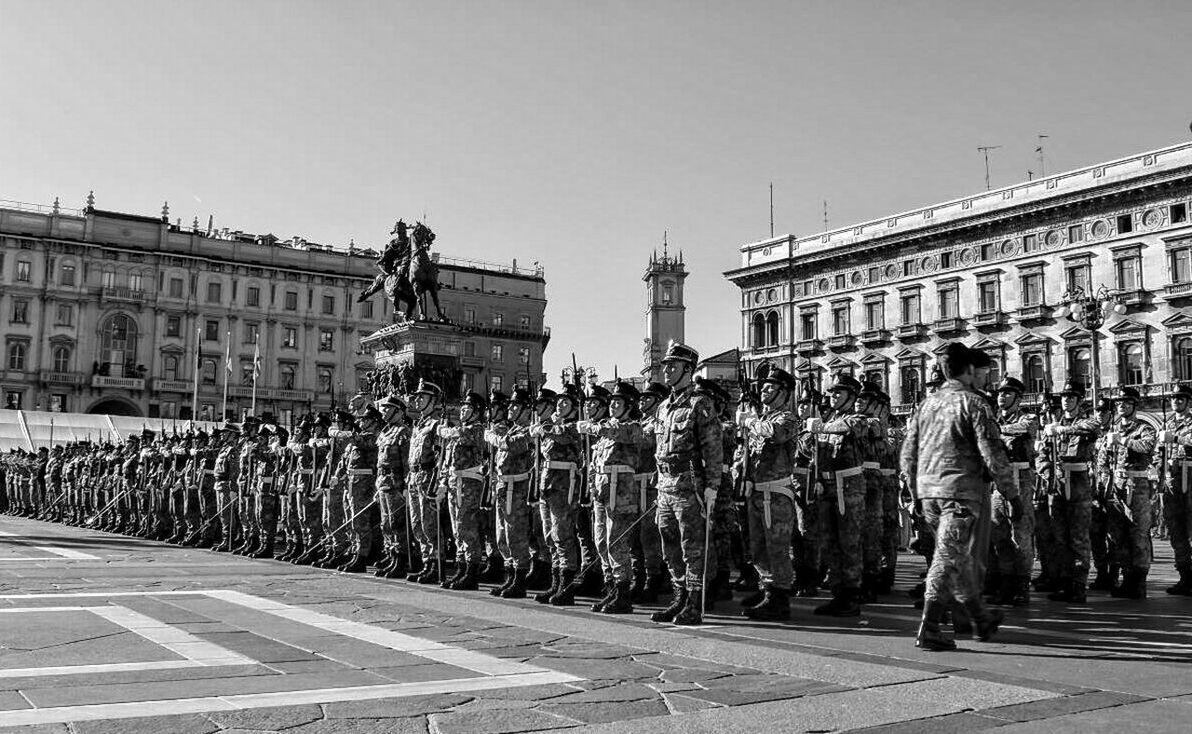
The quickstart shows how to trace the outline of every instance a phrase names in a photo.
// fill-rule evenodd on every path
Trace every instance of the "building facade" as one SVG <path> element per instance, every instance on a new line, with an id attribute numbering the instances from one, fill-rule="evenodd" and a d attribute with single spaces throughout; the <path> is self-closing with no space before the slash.
<path id="1" fill-rule="evenodd" d="M 158 218 L 95 209 L 91 196 L 84 210 L 24 205 L 0 206 L 0 323 L 4 323 L 3 360 L 0 364 L 0 407 L 189 419 L 197 371 L 199 418 L 217 418 L 223 402 L 224 364 L 229 360 L 228 415 L 242 416 L 252 402 L 254 353 L 258 345 L 262 357 L 256 392 L 257 412 L 270 411 L 283 420 L 294 414 L 323 409 L 366 386 L 373 359 L 360 348 L 361 337 L 394 320 L 392 308 L 381 293 L 361 305 L 355 298 L 375 275 L 376 250 L 351 246 L 342 250 L 302 240 L 206 229 L 169 222 L 167 206 Z M 475 325 L 475 336 L 467 350 L 494 375 L 506 367 L 541 371 L 546 298 L 543 270 L 439 257 L 442 306 L 449 318 Z"/>
<path id="2" fill-rule="evenodd" d="M 805 237 L 781 236 L 741 246 L 742 266 L 724 274 L 741 290 L 742 358 L 749 374 L 767 360 L 821 385 L 834 373 L 845 372 L 881 383 L 904 411 L 919 399 L 933 359 L 948 341 L 959 340 L 993 355 L 996 373 L 1022 377 L 1030 392 L 1029 401 L 1071 377 L 1103 389 L 1136 384 L 1147 395 L 1156 395 L 1176 382 L 1192 380 L 1192 143 L 1186 143 Z M 1094 295 L 1111 306 L 1102 326 L 1093 332 L 1068 316 L 1067 302 L 1076 294 Z"/>

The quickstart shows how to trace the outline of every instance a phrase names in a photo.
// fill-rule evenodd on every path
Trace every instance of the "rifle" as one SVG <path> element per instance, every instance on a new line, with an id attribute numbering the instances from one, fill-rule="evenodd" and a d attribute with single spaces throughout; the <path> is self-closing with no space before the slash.
<path id="1" fill-rule="evenodd" d="M 748 486 L 752 473 L 748 428 L 743 425 L 738 425 L 738 443 L 742 448 L 742 465 L 741 470 L 735 481 L 734 494 L 737 501 L 744 501 L 748 490 Z M 758 397 L 743 375 L 738 374 L 738 386 L 740 394 L 738 402 L 739 408 L 752 408 L 755 414 L 761 412 Z"/>
<path id="2" fill-rule="evenodd" d="M 580 476 L 579 505 L 588 507 L 591 503 L 590 493 L 591 491 L 588 474 L 591 459 L 590 452 L 590 438 L 587 434 L 583 434 L 582 441 L 582 468 Z M 574 352 L 571 355 L 573 370 L 573 382 L 580 396 L 578 411 L 579 419 L 586 419 L 585 410 L 585 396 Z"/>
<path id="3" fill-rule="evenodd" d="M 1049 464 L 1048 477 L 1048 493 L 1050 497 L 1055 497 L 1058 493 L 1058 482 L 1057 467 L 1059 460 L 1058 440 L 1053 435 L 1048 441 L 1051 456 Z M 1053 384 L 1049 358 L 1045 362 L 1045 381 L 1043 395 L 1045 409 L 1044 413 L 1049 424 L 1055 421 L 1052 408 Z"/>

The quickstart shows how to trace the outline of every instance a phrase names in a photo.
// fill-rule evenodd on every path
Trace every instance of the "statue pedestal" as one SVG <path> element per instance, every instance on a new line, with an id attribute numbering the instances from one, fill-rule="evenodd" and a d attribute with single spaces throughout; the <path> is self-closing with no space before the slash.
<path id="1" fill-rule="evenodd" d="M 409 392 L 420 378 L 438 384 L 452 400 L 458 398 L 465 380 L 470 386 L 472 376 L 477 370 L 466 367 L 461 363 L 468 332 L 464 328 L 448 322 L 428 321 L 406 321 L 383 327 L 361 338 L 361 348 L 372 355 L 378 372 L 397 375 L 396 390 Z"/>

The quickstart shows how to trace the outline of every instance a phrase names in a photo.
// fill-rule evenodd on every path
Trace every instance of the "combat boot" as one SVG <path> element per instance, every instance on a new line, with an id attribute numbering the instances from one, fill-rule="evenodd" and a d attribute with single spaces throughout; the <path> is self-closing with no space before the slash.
<path id="1" fill-rule="evenodd" d="M 639 602 L 643 601 L 642 597 L 646 589 L 647 579 L 647 575 L 644 569 L 635 569 L 633 573 L 633 578 L 630 592 L 632 601 Z"/>
<path id="2" fill-rule="evenodd" d="M 385 549 L 383 557 L 375 564 L 375 568 L 373 573 L 374 577 L 383 578 L 394 563 L 396 556 L 393 549 Z"/>
<path id="3" fill-rule="evenodd" d="M 606 580 L 604 587 L 604 594 L 599 600 L 590 607 L 591 611 L 598 612 L 603 611 L 603 607 L 613 599 L 616 594 L 616 587 L 614 582 L 611 578 Z"/>
<path id="4" fill-rule="evenodd" d="M 954 632 L 958 636 L 970 637 L 974 632 L 973 620 L 968 610 L 964 605 L 954 599 L 946 608 L 946 615 L 950 616 L 951 622 Z"/>
<path id="5" fill-rule="evenodd" d="M 463 561 L 457 561 L 455 565 L 455 571 L 453 576 L 440 582 L 441 588 L 450 589 L 454 587 L 454 584 L 462 579 L 466 572 L 466 563 Z"/>
<path id="6" fill-rule="evenodd" d="M 543 604 L 547 604 L 554 595 L 559 591 L 562 581 L 562 570 L 555 567 L 552 571 L 552 582 L 549 588 L 535 595 L 534 600 L 538 603 Z"/>
<path id="7" fill-rule="evenodd" d="M 311 565 L 319 558 L 317 547 L 312 547 L 296 557 L 290 562 L 294 565 Z"/>
<path id="8" fill-rule="evenodd" d="M 857 599 L 858 589 L 845 588 L 833 591 L 833 598 L 828 602 L 815 608 L 813 613 L 820 616 L 843 617 L 850 617 L 859 616 L 861 609 Z"/>
<path id="9" fill-rule="evenodd" d="M 1147 594 L 1146 581 L 1148 569 L 1132 567 L 1124 572 L 1122 584 L 1111 591 L 1111 595 L 1116 598 L 1137 599 L 1145 599 Z"/>
<path id="10" fill-rule="evenodd" d="M 733 585 L 734 590 L 745 592 L 753 592 L 758 590 L 760 586 L 760 577 L 755 567 L 751 564 L 744 564 L 739 569 L 739 575 L 737 580 Z"/>
<path id="11" fill-rule="evenodd" d="M 654 613 L 650 616 L 653 622 L 671 623 L 686 604 L 688 592 L 683 584 L 678 583 L 674 583 L 672 587 L 673 589 L 673 595 L 671 604 L 664 609 Z"/>
<path id="12" fill-rule="evenodd" d="M 405 555 L 399 551 L 393 551 L 393 563 L 385 568 L 384 578 L 404 578 L 408 567 L 407 561 Z"/>
<path id="13" fill-rule="evenodd" d="M 1165 592 L 1171 595 L 1192 595 L 1192 569 L 1178 569 L 1180 580 L 1174 585 L 1167 588 Z"/>
<path id="14" fill-rule="evenodd" d="M 531 561 L 531 565 L 526 580 L 527 589 L 543 590 L 549 587 L 553 579 L 553 572 L 549 561 L 545 561 L 535 556 Z"/>
<path id="15" fill-rule="evenodd" d="M 879 594 L 888 594 L 892 592 L 896 578 L 896 569 L 893 567 L 884 567 L 878 575 L 877 590 Z"/>
<path id="16" fill-rule="evenodd" d="M 789 590 L 771 587 L 766 590 L 763 602 L 754 606 L 744 609 L 742 613 L 747 618 L 759 621 L 784 621 L 790 619 Z"/>
<path id="17" fill-rule="evenodd" d="M 1096 575 L 1092 583 L 1088 585 L 1088 590 L 1110 591 L 1115 588 L 1115 584 L 1117 575 L 1117 568 L 1105 565 L 1098 565 L 1096 568 Z"/>
<path id="18" fill-rule="evenodd" d="M 1049 600 L 1056 601 L 1079 604 L 1083 604 L 1087 602 L 1086 584 L 1082 579 L 1072 579 L 1058 591 L 1048 595 Z"/>
<path id="19" fill-rule="evenodd" d="M 633 608 L 631 600 L 631 589 L 630 582 L 627 580 L 620 583 L 614 584 L 611 597 L 598 611 L 607 614 L 628 614 L 633 612 Z"/>
<path id="20" fill-rule="evenodd" d="M 988 641 L 998 630 L 1004 619 L 1004 612 L 998 609 L 990 609 L 983 607 L 979 600 L 974 599 L 967 602 L 965 607 L 975 624 L 977 638 L 981 641 Z"/>
<path id="21" fill-rule="evenodd" d="M 573 570 L 566 569 L 561 572 L 560 585 L 558 592 L 550 598 L 549 603 L 553 606 L 572 606 L 575 601 L 576 589 L 575 578 L 577 573 Z"/>
<path id="22" fill-rule="evenodd" d="M 705 595 L 701 593 L 701 589 L 688 589 L 684 606 L 674 618 L 672 623 L 681 626 L 693 626 L 702 624 L 702 610 L 700 602 L 700 597 Z"/>
<path id="23" fill-rule="evenodd" d="M 591 597 L 600 595 L 604 593 L 605 581 L 603 574 L 599 567 L 599 563 L 594 563 L 583 572 L 575 593 L 580 596 Z"/>
<path id="24" fill-rule="evenodd" d="M 414 580 L 420 584 L 437 584 L 439 580 L 438 564 L 431 558 L 426 564 L 422 571 Z"/>
<path id="25" fill-rule="evenodd" d="M 358 553 L 345 563 L 337 568 L 338 570 L 345 573 L 360 573 L 366 571 L 368 566 L 367 557 Z"/>
<path id="26" fill-rule="evenodd" d="M 267 541 L 259 546 L 255 551 L 250 554 L 246 554 L 246 556 L 255 559 L 272 559 L 274 556 L 274 547 L 273 542 Z"/>
<path id="27" fill-rule="evenodd" d="M 762 604 L 770 590 L 768 586 L 757 591 L 742 599 L 741 604 L 742 610 Z"/>
<path id="28" fill-rule="evenodd" d="M 939 601 L 931 601 L 925 603 L 922 617 L 916 640 L 916 647 L 929 651 L 947 651 L 956 649 L 956 642 L 944 636 L 941 627 L 946 607 L 944 603 Z"/>
<path id="29" fill-rule="evenodd" d="M 527 589 L 528 569 L 519 569 L 515 567 L 512 570 L 512 577 L 510 583 L 500 591 L 500 597 L 507 599 L 521 599 L 526 597 L 527 593 Z"/>
<path id="30" fill-rule="evenodd" d="M 1016 584 L 1015 591 L 1010 603 L 1015 607 L 1025 607 L 1030 605 L 1031 586 L 1029 575 L 1016 577 Z"/>
<path id="31" fill-rule="evenodd" d="M 796 579 L 797 596 L 803 598 L 814 598 L 818 596 L 819 578 L 819 574 L 818 570 L 807 566 L 804 566 L 799 569 Z"/>
<path id="32" fill-rule="evenodd" d="M 176 545 L 182 543 L 186 536 L 185 529 L 179 525 L 170 536 L 165 539 L 165 542 Z"/>
<path id="33" fill-rule="evenodd" d="M 488 556 L 481 576 L 482 580 L 487 583 L 497 583 L 507 579 L 508 575 L 505 571 L 505 567 L 504 560 L 501 555 L 497 553 L 493 553 Z"/>
<path id="34" fill-rule="evenodd" d="M 460 579 L 450 586 L 449 588 L 453 590 L 464 591 L 473 591 L 479 589 L 479 580 L 482 567 L 479 562 L 471 562 L 469 561 L 464 563 L 464 572 Z"/>

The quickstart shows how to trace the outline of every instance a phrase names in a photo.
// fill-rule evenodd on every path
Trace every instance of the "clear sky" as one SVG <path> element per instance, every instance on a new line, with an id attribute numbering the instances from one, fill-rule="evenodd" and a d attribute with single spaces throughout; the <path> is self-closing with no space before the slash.
<path id="1" fill-rule="evenodd" d="M 775 233 L 811 234 L 823 228 L 823 200 L 832 228 L 951 198 L 984 188 L 984 166 L 976 146 L 991 144 L 994 187 L 1038 174 L 1037 135 L 1043 134 L 1048 173 L 1187 140 L 1191 118 L 1192 2 L 560 2 L 222 2 L 61 2 L 0 0 L 0 198 L 80 207 L 91 188 L 100 208 L 155 215 L 167 199 L 174 218 L 215 217 L 216 226 L 335 244 L 383 244 L 395 219 L 427 217 L 446 255 L 541 263 L 546 270 L 552 338 L 545 365 L 552 383 L 572 353 L 607 377 L 640 369 L 645 302 L 641 273 L 664 232 L 689 263 L 687 341 L 706 355 L 737 345 L 741 329 L 737 292 L 721 275 L 739 263 L 739 245 L 769 236 L 768 184 L 774 181 Z"/>

